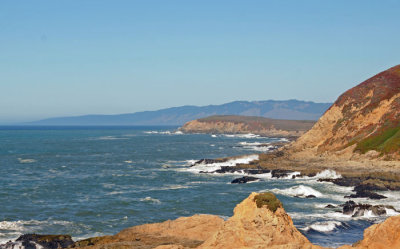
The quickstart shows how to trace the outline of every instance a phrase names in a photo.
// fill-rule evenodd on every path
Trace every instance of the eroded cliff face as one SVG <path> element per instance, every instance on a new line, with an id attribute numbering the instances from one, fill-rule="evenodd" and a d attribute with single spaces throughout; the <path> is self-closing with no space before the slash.
<path id="1" fill-rule="evenodd" d="M 350 159 L 362 155 L 371 158 L 383 157 L 387 159 L 392 159 L 396 160 L 400 159 L 400 64 L 376 75 L 342 94 L 311 129 L 290 146 L 291 151 L 299 153 L 317 155 L 332 154 Z"/>

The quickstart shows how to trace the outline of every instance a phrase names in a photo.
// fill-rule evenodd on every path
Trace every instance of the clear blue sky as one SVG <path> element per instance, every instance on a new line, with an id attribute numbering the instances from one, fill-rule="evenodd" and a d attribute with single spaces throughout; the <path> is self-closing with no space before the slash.
<path id="1" fill-rule="evenodd" d="M 247 1 L 206 1 L 173 0 L 113 1 L 88 0 L 48 1 L 35 0 L 17 1 L 0 1 L 0 123 L 25 121 L 57 116 L 102 113 L 106 114 L 135 112 L 189 104 L 194 105 L 219 104 L 236 100 L 297 99 L 324 102 L 334 101 L 342 92 L 381 71 L 400 63 L 400 1 L 319 1 Z"/>

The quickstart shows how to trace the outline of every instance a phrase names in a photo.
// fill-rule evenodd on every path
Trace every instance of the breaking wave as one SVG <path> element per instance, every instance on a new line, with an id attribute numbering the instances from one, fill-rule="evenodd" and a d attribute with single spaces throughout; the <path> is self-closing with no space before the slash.
<path id="1" fill-rule="evenodd" d="M 272 189 L 271 191 L 276 193 L 290 196 L 297 197 L 302 197 L 304 198 L 308 196 L 312 195 L 316 197 L 322 197 L 323 195 L 322 193 L 310 187 L 302 185 L 297 185 L 299 186 L 294 186 L 289 188 L 283 189 Z"/>
<path id="2" fill-rule="evenodd" d="M 308 231 L 312 230 L 324 233 L 328 233 L 333 231 L 337 229 L 342 226 L 343 226 L 343 223 L 339 221 L 325 221 L 321 222 L 316 222 L 302 229 L 304 231 Z"/>
<path id="3" fill-rule="evenodd" d="M 216 162 L 207 164 L 203 162 L 201 163 L 195 164 L 191 167 L 186 169 L 188 170 L 187 171 L 195 173 L 203 172 L 207 172 L 210 173 L 215 171 L 221 169 L 222 166 L 235 166 L 238 164 L 246 164 L 259 159 L 259 155 L 250 155 L 248 156 L 231 159 L 227 161 L 223 162 Z"/>

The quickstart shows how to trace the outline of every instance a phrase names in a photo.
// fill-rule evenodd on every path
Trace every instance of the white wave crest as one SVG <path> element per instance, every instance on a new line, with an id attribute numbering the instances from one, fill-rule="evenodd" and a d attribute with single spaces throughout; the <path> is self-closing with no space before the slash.
<path id="1" fill-rule="evenodd" d="M 252 134 L 253 133 L 249 133 L 247 134 L 222 134 L 222 136 L 233 138 L 246 138 L 251 139 L 256 138 L 260 138 L 260 135 Z"/>
<path id="2" fill-rule="evenodd" d="M 316 174 L 315 178 L 328 178 L 335 179 L 343 177 L 335 171 L 333 170 L 328 170 L 330 169 L 326 170 L 320 172 Z"/>
<path id="3" fill-rule="evenodd" d="M 276 147 L 268 143 L 250 142 L 239 142 L 238 144 L 244 148 L 245 149 L 257 151 L 263 152 L 267 152 L 272 150 Z"/>
<path id="4" fill-rule="evenodd" d="M 194 173 L 205 172 L 213 172 L 217 170 L 221 169 L 222 166 L 235 166 L 238 164 L 246 164 L 259 159 L 259 155 L 249 155 L 247 156 L 231 159 L 225 162 L 218 162 L 207 164 L 203 162 L 195 165 L 186 170 Z"/>
<path id="5" fill-rule="evenodd" d="M 144 131 L 145 134 L 157 134 L 172 135 L 180 135 L 184 134 L 183 132 L 178 130 L 179 131 Z"/>
<path id="6" fill-rule="evenodd" d="M 128 139 L 127 137 L 123 137 L 109 136 L 100 136 L 102 137 L 94 138 L 94 140 L 124 140 Z"/>
<path id="7" fill-rule="evenodd" d="M 28 159 L 18 158 L 19 163 L 33 163 L 37 161 L 34 159 Z"/>
<path id="8" fill-rule="evenodd" d="M 148 197 L 142 198 L 141 197 L 140 201 L 147 202 L 151 202 L 156 204 L 160 204 L 161 202 L 161 201 L 155 198 L 153 198 L 149 196 Z"/>
<path id="9" fill-rule="evenodd" d="M 325 221 L 323 222 L 316 222 L 302 229 L 302 230 L 307 231 L 312 230 L 325 233 L 331 232 L 338 228 L 338 227 L 342 226 L 342 223 L 339 221 Z"/>
<path id="10" fill-rule="evenodd" d="M 285 189 L 273 189 L 270 191 L 277 193 L 290 196 L 297 197 L 306 197 L 312 195 L 316 196 L 314 197 L 319 197 L 323 196 L 323 194 L 316 190 L 310 187 L 302 185 L 298 185 L 300 186 L 295 186 Z"/>

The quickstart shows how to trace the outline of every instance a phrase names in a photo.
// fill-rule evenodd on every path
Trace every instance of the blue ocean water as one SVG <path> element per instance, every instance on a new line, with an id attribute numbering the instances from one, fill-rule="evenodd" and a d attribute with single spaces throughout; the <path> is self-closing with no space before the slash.
<path id="1" fill-rule="evenodd" d="M 226 218 L 232 215 L 234 206 L 254 191 L 271 191 L 276 193 L 298 228 L 314 243 L 326 246 L 336 246 L 346 243 L 353 243 L 362 238 L 363 229 L 386 218 L 369 216 L 353 218 L 324 207 L 328 204 L 340 204 L 348 200 L 342 197 L 349 194 L 351 189 L 336 186 L 330 183 L 318 183 L 316 178 L 290 179 L 275 179 L 265 176 L 262 181 L 246 184 L 230 184 L 231 180 L 239 176 L 233 175 L 201 174 L 188 167 L 194 160 L 261 153 L 258 145 L 280 140 L 276 138 L 264 138 L 250 135 L 242 136 L 196 134 L 182 134 L 175 131 L 176 127 L 0 127 L 0 243 L 15 238 L 24 233 L 70 234 L 76 239 L 116 233 L 124 228 L 145 223 L 159 222 L 169 219 L 201 213 L 219 215 Z M 384 202 L 398 207 L 400 196 L 397 192 L 383 193 L 389 197 Z M 301 193 L 317 195 L 315 199 L 295 198 Z M 379 204 L 383 203 L 361 199 L 356 202 Z"/>

